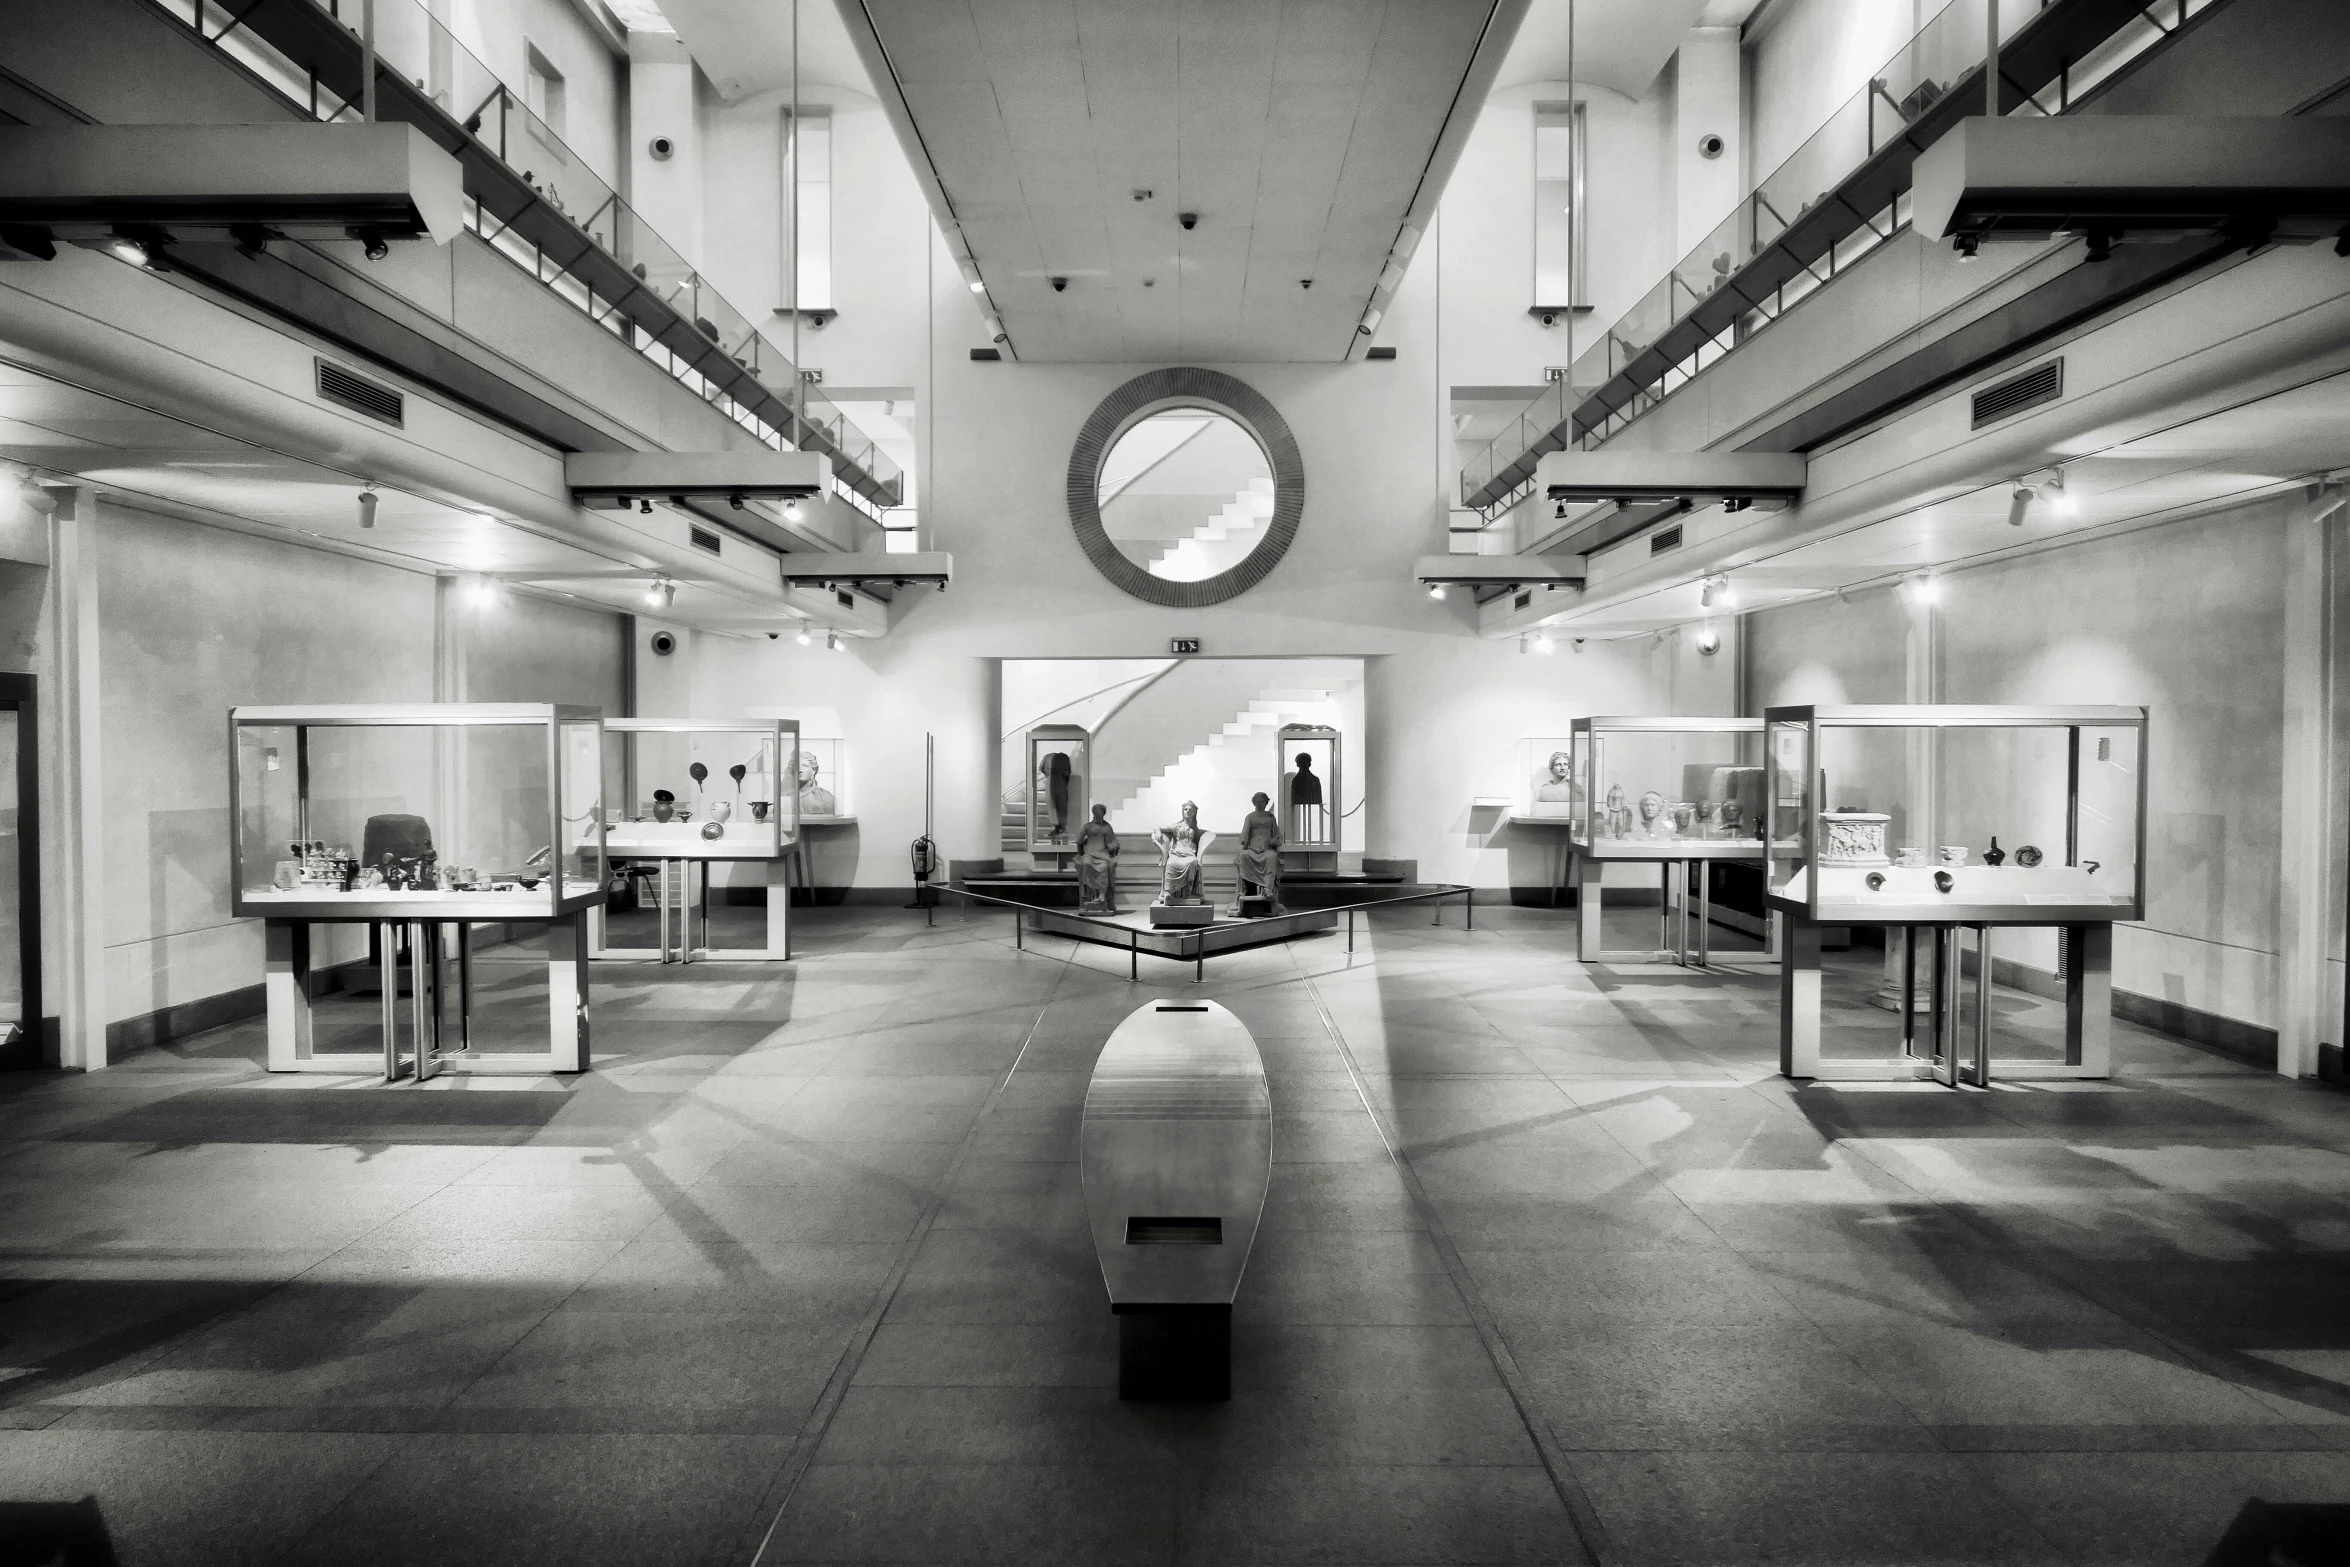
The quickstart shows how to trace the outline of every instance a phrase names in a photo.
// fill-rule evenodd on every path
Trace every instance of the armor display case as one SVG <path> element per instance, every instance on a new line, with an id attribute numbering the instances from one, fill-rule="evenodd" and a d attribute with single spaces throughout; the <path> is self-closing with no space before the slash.
<path id="1" fill-rule="evenodd" d="M 796 783 L 802 749 L 796 720 L 739 721 L 622 718 L 605 721 L 606 793 L 625 804 L 606 825 L 606 848 L 629 895 L 589 915 L 589 951 L 596 959 L 650 961 L 789 958 L 789 861 L 799 843 L 801 790 Z M 727 862 L 754 862 L 765 874 L 766 914 L 745 943 L 741 920 L 713 919 L 713 897 L 724 895 L 712 866 Z"/>
<path id="2" fill-rule="evenodd" d="M 1290 724 L 1281 727 L 1277 736 L 1275 799 L 1284 837 L 1283 852 L 1334 855 L 1339 851 L 1341 817 L 1342 749 L 1339 730 L 1322 725 Z"/>
<path id="3" fill-rule="evenodd" d="M 1078 829 L 1088 817 L 1090 778 L 1090 735 L 1080 726 L 1053 724 L 1034 727 L 1026 735 L 1027 806 L 1025 815 L 1027 844 L 1032 855 L 1073 856 Z"/>
<path id="4" fill-rule="evenodd" d="M 1987 1086 L 1994 1074 L 1991 1020 L 1996 931 L 2053 926 L 2056 944 L 2034 962 L 2052 973 L 2063 998 L 2062 1036 L 2040 1052 L 2004 1055 L 1996 1075 L 2024 1079 L 2103 1077 L 2110 1074 L 2112 926 L 2145 917 L 2148 710 L 2130 706 L 1774 706 L 1764 714 L 1770 755 L 1767 903 L 1787 924 L 1781 1000 L 1781 1072 L 1798 1079 L 1925 1077 Z M 1891 1058 L 1822 1058 L 1820 929 L 1825 925 L 1878 927 L 1887 933 L 1887 996 L 1901 1018 L 1900 1052 Z M 1970 936 L 1973 976 L 1973 1027 L 1962 1027 Z"/>
<path id="5" fill-rule="evenodd" d="M 595 708 L 534 704 L 416 704 L 234 708 L 230 721 L 232 911 L 236 916 L 319 921 L 454 919 L 487 921 L 561 918 L 601 900 L 605 887 L 602 719 Z"/>

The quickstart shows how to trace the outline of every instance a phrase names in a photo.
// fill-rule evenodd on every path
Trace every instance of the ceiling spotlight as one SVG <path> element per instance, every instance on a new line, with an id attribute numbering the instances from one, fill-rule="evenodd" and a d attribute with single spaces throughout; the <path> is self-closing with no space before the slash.
<path id="1" fill-rule="evenodd" d="M 805 509 L 799 500 L 794 499 L 786 502 L 782 509 L 782 514 L 787 521 L 794 523 L 802 522 L 805 515 Z"/>
<path id="2" fill-rule="evenodd" d="M 1434 582 L 1427 585 L 1428 596 L 1432 599 L 1441 600 L 1445 597 L 1446 590 L 1444 584 L 1440 582 Z"/>
<path id="3" fill-rule="evenodd" d="M 673 604 L 675 595 L 675 584 L 664 578 L 656 578 L 648 588 L 644 596 L 646 605 L 656 609 L 667 609 Z"/>
<path id="4" fill-rule="evenodd" d="M 495 605 L 500 597 L 498 585 L 494 579 L 484 576 L 477 576 L 467 586 L 466 593 L 469 603 L 478 608 L 487 608 Z"/>
<path id="5" fill-rule="evenodd" d="M 380 261 L 386 258 L 390 252 L 382 231 L 370 225 L 351 229 L 351 237 L 362 244 L 364 257 L 371 262 Z"/>
<path id="6" fill-rule="evenodd" d="M 155 259 L 155 247 L 153 242 L 131 235 L 118 232 L 108 242 L 107 248 L 121 260 L 142 267 L 152 266 Z"/>
<path id="7" fill-rule="evenodd" d="M 2007 520 L 2011 526 L 2020 527 L 2025 525 L 2029 508 L 2037 493 L 2031 486 L 2018 482 L 2012 492 Z"/>
<path id="8" fill-rule="evenodd" d="M 1942 596 L 1939 580 L 1927 574 L 1909 578 L 1905 586 L 1914 602 L 1926 605 L 1937 604 Z"/>
<path id="9" fill-rule="evenodd" d="M 2087 231 L 2085 237 L 2085 260 L 2094 263 L 2101 263 L 2110 260 L 2116 239 L 2115 232 L 2109 229 L 2093 228 Z"/>
<path id="10" fill-rule="evenodd" d="M 1695 639 L 1696 649 L 1701 656 L 1712 656 L 1719 651 L 1721 640 L 1719 632 L 1709 621 L 1698 632 Z"/>
<path id="11" fill-rule="evenodd" d="M 1533 648 L 1537 653 L 1545 655 L 1551 654 L 1554 650 L 1554 641 L 1547 632 L 1537 632 L 1532 639 Z"/>
<path id="12" fill-rule="evenodd" d="M 1563 520 L 1568 516 L 1567 503 L 1563 500 L 1559 500 L 1554 507 L 1554 519 Z"/>
<path id="13" fill-rule="evenodd" d="M 975 294 L 983 294 L 987 291 L 983 280 L 975 278 L 970 281 L 969 286 L 970 291 Z"/>
<path id="14" fill-rule="evenodd" d="M 649 498 L 640 498 L 639 504 L 641 515 L 651 515 L 653 511 L 653 504 Z"/>
<path id="15" fill-rule="evenodd" d="M 2041 497 L 2047 501 L 2053 514 L 2059 517 L 2070 518 L 2079 515 L 2080 507 L 2078 499 L 2070 495 L 2066 485 L 2064 472 L 2061 467 L 2054 470 L 2054 477 L 2040 487 Z"/>
<path id="16" fill-rule="evenodd" d="M 802 646 L 811 646 L 812 638 L 809 623 L 803 621 L 800 626 L 795 638 L 796 642 Z"/>
<path id="17" fill-rule="evenodd" d="M 827 632 L 827 646 L 829 651 L 837 652 L 846 652 L 846 645 L 836 632 Z"/>
<path id="18" fill-rule="evenodd" d="M 1959 263 L 1970 263 L 1977 259 L 1980 242 L 1980 236 L 1972 234 L 1959 234 L 1953 241 Z"/>
<path id="19" fill-rule="evenodd" d="M 728 504 L 731 509 L 738 511 L 745 510 L 745 496 L 739 492 L 728 495 Z"/>
<path id="20" fill-rule="evenodd" d="M 357 498 L 359 526 L 362 530 L 375 528 L 379 496 L 371 489 L 364 489 Z"/>

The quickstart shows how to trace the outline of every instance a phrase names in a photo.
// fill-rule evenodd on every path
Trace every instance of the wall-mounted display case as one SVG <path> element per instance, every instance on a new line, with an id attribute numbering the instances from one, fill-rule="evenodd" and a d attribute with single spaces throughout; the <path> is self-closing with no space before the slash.
<path id="1" fill-rule="evenodd" d="M 1904 925 L 2061 925 L 2143 919 L 2146 815 L 2145 708 L 2116 706 L 1920 706 L 1774 706 L 1765 715 L 1770 751 L 1769 905 L 1817 923 Z"/>
<path id="2" fill-rule="evenodd" d="M 603 724 L 596 708 L 538 704 L 387 704 L 230 710 L 232 911 L 238 916 L 288 920 L 557 919 L 596 903 L 605 895 Z"/>
<path id="3" fill-rule="evenodd" d="M 1090 815 L 1090 735 L 1081 726 L 1053 724 L 1031 728 L 1026 735 L 1027 841 L 1031 853 L 1074 854 L 1077 832 Z"/>
<path id="4" fill-rule="evenodd" d="M 1291 724 L 1281 726 L 1277 736 L 1276 761 L 1278 785 L 1274 795 L 1287 851 L 1335 853 L 1338 849 L 1343 808 L 1341 803 L 1342 749 L 1339 730 L 1321 725 Z"/>
<path id="5" fill-rule="evenodd" d="M 836 737 L 819 737 L 800 734 L 792 755 L 789 776 L 796 784 L 797 823 L 800 827 L 830 825 L 854 821 L 846 741 Z M 797 731 L 796 722 L 784 719 L 783 723 Z"/>
<path id="6" fill-rule="evenodd" d="M 1555 810 L 1563 793 L 1572 849 L 1585 860 L 1730 859 L 1759 857 L 1762 847 L 1764 764 L 1761 719 L 1693 716 L 1594 716 L 1573 721 L 1566 788 L 1558 789 L 1552 757 L 1543 757 L 1536 801 Z M 1555 798 L 1541 801 L 1546 787 Z"/>
<path id="7" fill-rule="evenodd" d="M 616 718 L 603 721 L 605 794 L 613 804 L 605 832 L 605 849 L 614 858 L 682 860 L 760 860 L 777 858 L 798 839 L 801 789 L 783 784 L 801 748 L 797 722 Z"/>

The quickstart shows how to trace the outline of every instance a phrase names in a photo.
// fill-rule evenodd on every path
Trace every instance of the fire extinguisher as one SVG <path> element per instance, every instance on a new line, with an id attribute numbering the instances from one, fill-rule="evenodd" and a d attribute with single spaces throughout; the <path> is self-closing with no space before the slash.
<path id="1" fill-rule="evenodd" d="M 933 841 L 927 834 L 913 839 L 910 856 L 913 876 L 916 883 L 916 903 L 912 906 L 927 908 L 931 906 L 929 883 L 936 870 L 936 849 Z"/>

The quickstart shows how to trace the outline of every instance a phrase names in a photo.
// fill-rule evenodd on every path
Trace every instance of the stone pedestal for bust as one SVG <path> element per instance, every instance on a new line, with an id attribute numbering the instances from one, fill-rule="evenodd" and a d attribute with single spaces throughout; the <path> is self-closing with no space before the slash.
<path id="1" fill-rule="evenodd" d="M 1214 905 L 1204 902 L 1171 904 L 1155 902 L 1149 906 L 1148 914 L 1150 922 L 1154 927 L 1191 927 L 1204 926 L 1213 922 L 1215 918 Z"/>

